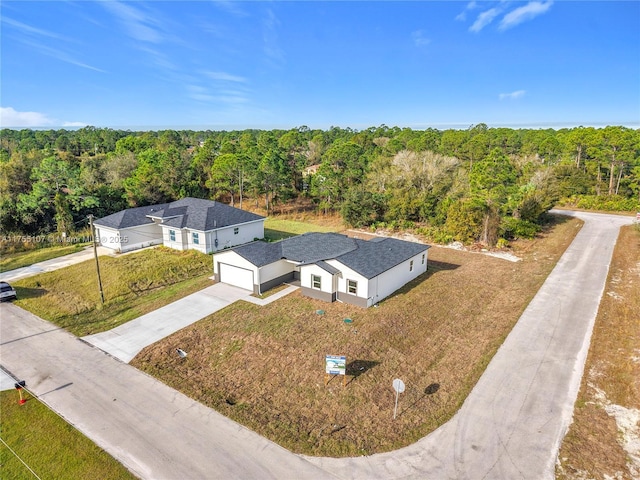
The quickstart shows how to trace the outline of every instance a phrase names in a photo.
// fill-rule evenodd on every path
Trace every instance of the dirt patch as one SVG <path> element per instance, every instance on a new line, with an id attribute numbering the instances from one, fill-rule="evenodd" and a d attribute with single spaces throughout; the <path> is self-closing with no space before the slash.
<path id="1" fill-rule="evenodd" d="M 588 373 L 584 376 L 574 411 L 574 418 L 560 450 L 557 471 L 558 478 L 565 479 L 636 479 L 640 477 L 640 364 L 637 360 L 640 350 L 640 268 L 640 230 L 636 227 L 623 227 L 615 249 L 607 283 L 596 321 L 585 369 Z"/>
<path id="2" fill-rule="evenodd" d="M 264 307 L 238 302 L 142 351 L 131 364 L 157 377 L 164 382 L 293 451 L 313 455 L 340 456 L 368 455 L 409 445 L 447 421 L 456 412 L 523 311 L 577 231 L 579 220 L 563 221 L 533 241 L 522 245 L 522 262 L 514 263 L 486 256 L 437 247 L 429 249 L 429 271 L 374 308 L 364 309 L 340 303 L 327 303 L 307 298 L 296 292 Z M 324 385 L 324 355 L 347 355 L 347 386 L 337 376 Z M 407 386 L 399 401 L 397 419 L 393 421 L 394 399 L 393 378 L 401 378 Z M 176 355 L 176 347 L 188 352 L 186 359 Z"/>

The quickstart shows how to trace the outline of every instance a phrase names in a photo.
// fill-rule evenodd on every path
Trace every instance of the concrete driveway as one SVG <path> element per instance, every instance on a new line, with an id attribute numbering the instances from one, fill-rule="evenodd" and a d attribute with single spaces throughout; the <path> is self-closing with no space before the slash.
<path id="1" fill-rule="evenodd" d="M 250 297 L 251 292 L 222 283 L 218 283 L 204 289 L 108 331 L 83 337 L 82 339 L 126 363 L 130 362 L 143 348 L 156 342 L 181 329 L 221 309 L 238 300 Z"/>
<path id="2" fill-rule="evenodd" d="M 583 227 L 488 366 L 481 379 L 452 420 L 411 446 L 392 452 L 364 457 L 338 459 L 303 457 L 287 451 L 127 365 L 99 352 L 71 335 L 10 304 L 1 305 L 2 320 L 0 324 L 2 365 L 57 411 L 136 474 L 145 479 L 269 479 L 313 479 L 330 478 L 353 479 L 551 479 L 560 442 L 569 425 L 609 264 L 620 226 L 631 222 L 632 218 L 579 212 L 566 212 L 586 220 Z"/>

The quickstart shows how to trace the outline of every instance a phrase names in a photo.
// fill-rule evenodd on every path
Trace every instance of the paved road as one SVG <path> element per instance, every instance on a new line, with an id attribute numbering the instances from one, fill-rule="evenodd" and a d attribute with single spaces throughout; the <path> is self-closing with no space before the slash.
<path id="1" fill-rule="evenodd" d="M 183 395 L 127 364 L 117 360 L 82 342 L 72 335 L 11 304 L 1 304 L 1 363 L 14 377 L 26 380 L 26 386 L 67 420 L 126 466 L 131 472 L 144 479 L 288 479 L 297 471 L 304 478 L 334 478 L 301 457 L 290 453 L 279 446 Z"/>
<path id="2" fill-rule="evenodd" d="M 130 367 L 12 305 L 2 305 L 0 329 L 2 365 L 17 376 L 62 415 L 142 478 L 314 479 L 335 477 L 345 479 L 529 479 L 553 478 L 557 450 L 571 417 L 593 326 L 619 227 L 631 222 L 631 218 L 575 212 L 586 223 L 517 324 L 458 413 L 451 421 L 415 444 L 395 452 L 348 459 L 310 458 L 294 455 Z"/>

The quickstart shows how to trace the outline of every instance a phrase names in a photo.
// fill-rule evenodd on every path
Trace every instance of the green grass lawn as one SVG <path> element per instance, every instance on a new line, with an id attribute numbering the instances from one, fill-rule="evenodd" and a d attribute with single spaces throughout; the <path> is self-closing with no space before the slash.
<path id="1" fill-rule="evenodd" d="M 127 469 L 103 450 L 36 399 L 25 394 L 26 401 L 25 405 L 19 405 L 17 391 L 0 391 L 0 401 L 2 416 L 0 424 L 0 463 L 0 475 L 2 479 L 29 480 L 36 478 L 20 460 L 27 464 L 40 479 L 115 479 L 136 479 Z"/>
<path id="2" fill-rule="evenodd" d="M 336 232 L 342 229 L 341 228 L 330 226 L 324 226 L 316 224 L 293 220 L 284 219 L 276 217 L 274 218 L 269 217 L 265 222 L 265 238 L 269 241 L 275 241 L 301 234 L 309 232 L 320 232 L 324 233 L 331 232 Z"/>
<path id="3" fill-rule="evenodd" d="M 15 253 L 3 254 L 0 257 L 0 273 L 31 265 L 40 262 L 81 251 L 88 245 L 86 244 L 74 244 L 72 245 L 56 246 Z"/>
<path id="4" fill-rule="evenodd" d="M 101 306 L 95 264 L 92 260 L 18 281 L 13 284 L 17 291 L 18 299 L 15 304 L 79 336 L 83 336 L 108 330 L 197 291 L 211 284 L 212 266 L 211 256 L 194 251 L 183 252 L 165 248 L 155 248 L 117 257 L 100 257 L 100 265 L 105 302 Z"/>

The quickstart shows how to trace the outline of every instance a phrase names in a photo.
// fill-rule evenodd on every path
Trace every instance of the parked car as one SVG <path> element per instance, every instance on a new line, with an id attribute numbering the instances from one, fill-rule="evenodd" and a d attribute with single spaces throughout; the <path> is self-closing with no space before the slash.
<path id="1" fill-rule="evenodd" d="M 9 283 L 2 281 L 0 284 L 0 301 L 13 300 L 17 298 L 16 291 Z"/>

